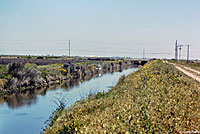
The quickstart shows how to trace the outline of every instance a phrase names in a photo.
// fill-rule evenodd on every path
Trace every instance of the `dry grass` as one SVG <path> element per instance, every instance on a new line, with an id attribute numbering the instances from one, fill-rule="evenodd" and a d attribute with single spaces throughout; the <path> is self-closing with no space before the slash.
<path id="1" fill-rule="evenodd" d="M 4 88 L 4 83 L 0 78 L 0 87 Z"/>

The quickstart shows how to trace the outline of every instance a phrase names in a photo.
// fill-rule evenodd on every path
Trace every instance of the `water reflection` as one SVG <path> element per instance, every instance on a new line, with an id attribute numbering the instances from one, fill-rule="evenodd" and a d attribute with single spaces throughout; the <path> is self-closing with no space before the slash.
<path id="1" fill-rule="evenodd" d="M 51 90 L 55 90 L 60 88 L 67 89 L 68 89 L 74 86 L 78 86 L 79 84 L 79 82 L 78 81 L 70 80 L 68 81 L 67 81 L 61 85 L 53 85 L 49 87 L 41 89 L 27 90 L 22 92 L 9 95 L 3 96 L 0 100 L 1 104 L 6 103 L 8 106 L 9 107 L 13 109 L 24 106 L 30 106 L 36 103 L 37 103 L 37 99 L 38 95 L 40 95 L 45 96 L 48 91 Z"/>
<path id="2" fill-rule="evenodd" d="M 82 99 L 86 98 L 92 94 L 95 94 L 99 92 L 108 92 L 111 88 L 117 84 L 117 82 L 122 75 L 127 75 L 137 70 L 135 67 L 131 69 L 125 70 L 121 74 L 120 72 L 112 74 L 108 73 L 104 75 L 97 75 L 92 77 L 88 77 L 84 80 L 75 79 L 67 81 L 61 85 L 55 85 L 45 89 L 36 89 L 33 91 L 27 91 L 12 95 L 6 96 L 0 100 L 1 105 L 0 106 L 0 134 L 16 134 L 14 133 L 23 134 L 36 134 L 41 132 L 46 125 L 45 122 L 49 119 L 49 115 L 57 108 L 56 103 L 54 103 L 57 99 L 55 98 L 64 99 L 66 103 L 66 108 L 70 107 L 78 101 L 82 100 Z M 91 79 L 95 77 L 99 78 Z M 86 81 L 90 79 L 90 81 Z"/>
<path id="3" fill-rule="evenodd" d="M 37 99 L 38 95 L 40 95 L 45 96 L 48 91 L 51 90 L 56 90 L 61 88 L 65 90 L 67 90 L 76 86 L 80 86 L 78 85 L 82 82 L 92 80 L 90 79 L 102 76 L 99 74 L 97 74 L 92 76 L 86 77 L 87 78 L 81 80 L 79 79 L 72 79 L 65 81 L 61 84 L 59 85 L 57 84 L 49 86 L 50 87 L 36 89 L 32 90 L 27 90 L 19 92 L 21 93 L 16 93 L 9 95 L 4 96 L 1 98 L 0 99 L 0 104 L 6 103 L 7 104 L 9 108 L 14 109 L 25 106 L 30 106 L 37 103 Z"/>
<path id="4" fill-rule="evenodd" d="M 8 96 L 3 97 L 4 102 L 8 105 L 8 107 L 12 108 L 13 109 L 17 108 L 18 107 L 24 106 L 25 105 L 29 106 L 36 103 L 36 101 L 37 97 L 35 93 L 29 93 L 33 91 L 26 91 L 28 92 L 24 93 L 18 94 L 20 93 L 10 95 Z"/>

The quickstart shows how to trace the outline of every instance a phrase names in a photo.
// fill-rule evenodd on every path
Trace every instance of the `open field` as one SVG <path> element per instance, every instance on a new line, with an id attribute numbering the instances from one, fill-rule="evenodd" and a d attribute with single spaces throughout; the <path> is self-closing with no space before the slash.
<path id="1" fill-rule="evenodd" d="M 141 69 L 133 73 L 126 77 L 121 77 L 117 85 L 108 93 L 99 93 L 96 95 L 77 103 L 69 109 L 67 109 L 60 107 L 51 120 L 50 127 L 46 130 L 46 134 L 65 133 L 127 133 L 125 134 L 134 133 L 182 133 L 188 131 L 200 131 L 200 109 L 199 105 L 200 97 L 200 88 L 199 83 L 191 79 L 171 65 L 158 60 L 155 60 L 146 65 Z"/>

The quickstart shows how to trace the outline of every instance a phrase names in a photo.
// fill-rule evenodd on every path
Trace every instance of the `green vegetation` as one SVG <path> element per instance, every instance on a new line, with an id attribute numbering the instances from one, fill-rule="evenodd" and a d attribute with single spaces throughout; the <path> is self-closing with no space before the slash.
<path id="1" fill-rule="evenodd" d="M 53 78 L 59 77 L 63 75 L 65 75 L 66 70 L 64 69 L 63 68 L 64 65 L 62 64 L 57 64 L 45 65 L 39 66 L 35 64 L 32 64 L 26 63 L 23 68 L 23 72 L 24 70 L 25 72 L 31 69 L 38 70 L 36 71 L 40 72 L 40 76 L 43 78 L 46 78 L 46 76 L 51 77 L 55 77 Z M 1 65 L 0 63 L 0 89 L 4 88 L 5 89 L 9 87 L 8 85 L 13 77 L 13 74 L 12 73 L 8 71 L 8 66 L 4 65 Z M 27 87 L 21 87 L 21 89 L 25 89 Z M 4 93 L 5 92 L 1 92 L 0 95 L 3 95 Z"/>
<path id="2" fill-rule="evenodd" d="M 192 68 L 198 71 L 200 71 L 200 62 L 189 62 L 189 63 L 185 61 L 175 61 L 177 62 L 173 61 L 172 62 L 177 64 L 184 65 L 184 66 Z"/>
<path id="3" fill-rule="evenodd" d="M 12 78 L 12 74 L 11 76 L 8 72 L 8 70 L 6 66 L 7 65 L 0 65 L 0 90 L 2 88 L 6 88 L 9 80 Z M 1 92 L 0 95 L 2 94 L 2 95 L 5 93 Z"/>
<path id="4" fill-rule="evenodd" d="M 64 66 L 63 64 L 57 64 L 43 65 L 39 66 L 35 64 L 26 63 L 25 66 L 25 68 L 35 68 L 42 69 L 46 68 L 47 69 L 56 69 L 60 68 Z"/>
<path id="5" fill-rule="evenodd" d="M 133 73 L 126 77 L 122 76 L 117 85 L 109 93 L 99 93 L 96 95 L 82 101 L 78 102 L 69 109 L 63 109 L 56 118 L 52 118 L 52 122 L 45 133 L 48 134 L 89 133 L 127 133 L 125 134 L 134 133 L 181 133 L 184 131 L 195 131 L 200 129 L 200 109 L 199 105 L 200 99 L 200 87 L 198 82 L 192 80 L 171 65 L 158 60 L 156 60 L 151 62 L 138 71 Z"/>
<path id="6" fill-rule="evenodd" d="M 0 65 L 0 79 L 4 79 L 7 80 L 11 79 L 11 75 L 9 73 L 8 75 L 8 70 L 6 66 L 7 65 Z"/>
<path id="7" fill-rule="evenodd" d="M 81 62 L 79 63 L 75 63 L 75 65 L 80 66 L 92 64 L 91 62 Z"/>
<path id="8" fill-rule="evenodd" d="M 122 61 L 124 60 L 116 60 L 114 61 L 105 61 L 105 63 L 114 63 L 118 64 Z"/>
<path id="9" fill-rule="evenodd" d="M 53 77 L 59 76 L 58 77 L 62 75 L 65 75 L 66 71 L 67 70 L 63 69 L 64 65 L 59 63 L 58 64 L 54 64 L 46 65 L 39 66 L 35 64 L 26 63 L 25 66 L 26 69 L 31 68 L 36 69 L 40 71 L 41 71 L 41 77 L 44 78 L 49 75 Z"/>

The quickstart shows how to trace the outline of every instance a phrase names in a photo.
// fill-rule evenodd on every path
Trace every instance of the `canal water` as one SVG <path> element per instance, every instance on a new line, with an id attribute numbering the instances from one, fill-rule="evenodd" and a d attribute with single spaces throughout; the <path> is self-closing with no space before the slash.
<path id="1" fill-rule="evenodd" d="M 127 75 L 137 70 L 137 68 L 131 68 L 120 72 L 108 73 L 103 75 L 84 82 L 79 82 L 74 85 L 68 89 L 60 87 L 55 87 L 54 89 L 46 91 L 47 92 L 37 94 L 31 93 L 8 98 L 2 102 L 1 101 L 0 108 L 0 134 L 39 134 L 45 126 L 45 121 L 48 120 L 51 113 L 55 110 L 57 106 L 55 102 L 59 99 L 63 99 L 66 103 L 66 107 L 69 107 L 76 102 L 85 98 L 92 94 L 95 94 L 99 92 L 105 92 L 109 91 L 112 87 L 116 85 L 119 79 L 123 75 Z"/>

